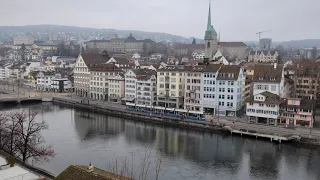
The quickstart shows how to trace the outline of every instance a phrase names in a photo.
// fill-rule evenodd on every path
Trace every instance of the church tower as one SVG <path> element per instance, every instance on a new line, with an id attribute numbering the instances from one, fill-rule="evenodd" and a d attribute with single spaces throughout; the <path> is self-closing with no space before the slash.
<path id="1" fill-rule="evenodd" d="M 211 2 L 209 2 L 209 11 L 208 15 L 207 28 L 205 32 L 205 38 L 204 36 L 205 44 L 205 56 L 207 59 L 208 57 L 211 61 L 218 48 L 218 44 L 217 33 L 213 27 L 211 23 Z"/>

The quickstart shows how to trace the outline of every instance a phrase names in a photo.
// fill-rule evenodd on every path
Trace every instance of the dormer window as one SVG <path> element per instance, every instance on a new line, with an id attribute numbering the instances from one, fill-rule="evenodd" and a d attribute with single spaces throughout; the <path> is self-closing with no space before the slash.
<path id="1" fill-rule="evenodd" d="M 270 78 L 270 80 L 274 81 L 276 79 L 274 78 Z"/>
<path id="2" fill-rule="evenodd" d="M 263 77 L 259 77 L 259 80 L 263 80 Z"/>

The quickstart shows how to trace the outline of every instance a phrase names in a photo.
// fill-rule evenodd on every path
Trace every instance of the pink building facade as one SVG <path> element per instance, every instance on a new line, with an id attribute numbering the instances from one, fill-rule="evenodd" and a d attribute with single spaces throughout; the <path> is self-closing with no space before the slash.
<path id="1" fill-rule="evenodd" d="M 285 100 L 283 104 L 281 104 L 280 109 L 280 116 L 278 120 L 278 124 L 282 124 L 288 126 L 298 126 L 311 128 L 313 127 L 315 111 L 315 104 L 313 100 L 297 98 L 290 98 L 286 99 L 283 100 Z"/>

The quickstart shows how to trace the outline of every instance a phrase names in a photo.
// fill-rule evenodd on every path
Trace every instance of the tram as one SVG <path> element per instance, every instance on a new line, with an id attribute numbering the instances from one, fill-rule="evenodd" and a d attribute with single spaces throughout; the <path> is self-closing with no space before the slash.
<path id="1" fill-rule="evenodd" d="M 141 105 L 127 102 L 126 104 L 127 108 L 128 111 L 132 111 L 146 113 L 152 115 L 152 114 L 157 115 L 167 116 L 171 117 L 175 117 L 184 119 L 195 120 L 205 121 L 204 115 L 203 112 L 195 111 L 191 111 L 183 109 L 168 108 L 157 106 L 153 106 Z"/>

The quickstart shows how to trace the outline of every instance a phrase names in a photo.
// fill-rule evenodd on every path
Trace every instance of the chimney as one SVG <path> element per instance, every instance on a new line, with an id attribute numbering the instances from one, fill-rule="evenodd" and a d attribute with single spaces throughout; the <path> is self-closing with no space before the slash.
<path id="1" fill-rule="evenodd" d="M 274 63 L 274 69 L 278 68 L 277 67 L 277 63 Z"/>
<path id="2" fill-rule="evenodd" d="M 88 172 L 90 173 L 94 171 L 94 167 L 91 163 L 90 161 L 88 168 Z"/>

